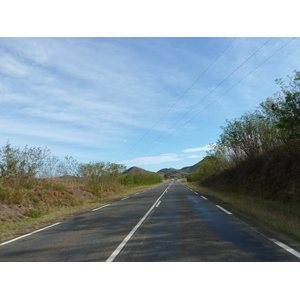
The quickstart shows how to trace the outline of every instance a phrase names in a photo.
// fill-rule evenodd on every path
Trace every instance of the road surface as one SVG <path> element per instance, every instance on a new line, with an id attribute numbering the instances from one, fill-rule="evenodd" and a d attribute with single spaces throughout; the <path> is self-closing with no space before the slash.
<path id="1" fill-rule="evenodd" d="M 177 180 L 173 180 L 132 196 L 54 224 L 9 241 L 0 244 L 0 262 L 9 261 L 13 262 L 26 261 L 53 262 L 57 261 L 111 262 L 224 262 L 288 261 L 292 262 L 300 261 L 300 256 L 298 252 L 270 236 L 266 235 L 243 221 L 224 206 L 215 204 L 205 197 L 183 185 Z"/>

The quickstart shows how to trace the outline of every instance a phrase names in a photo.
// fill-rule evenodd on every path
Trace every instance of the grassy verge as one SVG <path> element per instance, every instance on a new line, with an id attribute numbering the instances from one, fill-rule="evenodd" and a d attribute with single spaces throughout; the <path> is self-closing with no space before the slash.
<path id="1" fill-rule="evenodd" d="M 255 197 L 245 194 L 234 192 L 230 192 L 221 188 L 211 188 L 200 186 L 194 183 L 183 183 L 204 195 L 212 196 L 218 199 L 249 215 L 266 224 L 269 228 L 281 231 L 292 235 L 300 240 L 300 205 L 294 202 L 283 203 L 278 201 L 271 201 L 259 197 Z"/>
<path id="2" fill-rule="evenodd" d="M 91 210 L 97 207 L 105 205 L 111 203 L 120 199 L 124 197 L 124 195 L 129 196 L 142 191 L 149 188 L 150 188 L 158 185 L 162 183 L 157 184 L 131 187 L 127 189 L 106 197 L 102 198 L 98 198 L 94 197 L 90 199 L 86 199 L 79 201 L 74 201 L 74 206 L 62 206 L 43 213 L 44 214 L 35 214 L 32 209 L 32 217 L 24 219 L 19 221 L 13 220 L 11 222 L 7 222 L 3 225 L 0 225 L 0 242 L 6 241 L 35 230 L 50 225 L 54 223 L 63 221 L 66 218 L 74 216 Z"/>

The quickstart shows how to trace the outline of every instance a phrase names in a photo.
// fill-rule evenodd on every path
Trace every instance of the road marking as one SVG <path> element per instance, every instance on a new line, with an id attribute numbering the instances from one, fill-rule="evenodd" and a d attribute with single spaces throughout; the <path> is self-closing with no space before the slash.
<path id="1" fill-rule="evenodd" d="M 203 199 L 207 200 L 207 198 L 203 196 L 201 196 Z"/>
<path id="2" fill-rule="evenodd" d="M 160 205 L 161 201 L 159 201 L 156 206 L 157 207 Z"/>
<path id="3" fill-rule="evenodd" d="M 198 195 L 197 191 L 196 193 L 195 191 L 194 193 Z"/>
<path id="4" fill-rule="evenodd" d="M 160 196 L 153 205 L 144 216 L 131 231 L 124 239 L 121 243 L 114 251 L 106 261 L 107 262 L 113 262 L 116 257 L 127 243 L 133 235 L 143 222 L 148 216 L 154 208 L 165 193 L 168 188 L 172 185 L 173 181 L 171 183 Z"/>
<path id="5" fill-rule="evenodd" d="M 215 206 L 222 210 L 226 213 L 229 214 L 233 214 L 222 207 L 218 205 Z"/>
<path id="6" fill-rule="evenodd" d="M 128 199 L 130 197 L 126 197 L 126 198 L 121 199 L 121 201 Z"/>
<path id="7" fill-rule="evenodd" d="M 292 248 L 288 246 L 283 243 L 278 241 L 275 239 L 269 239 L 280 247 L 289 252 L 295 256 L 300 259 L 300 253 Z"/>
<path id="8" fill-rule="evenodd" d="M 11 240 L 1 243 L 0 246 L 2 246 L 6 244 L 10 243 L 23 238 L 31 235 L 38 232 L 45 230 L 49 228 L 57 225 L 61 223 L 62 222 L 58 222 L 58 223 L 53 224 L 43 228 L 37 230 L 27 234 L 23 235 Z"/>
<path id="9" fill-rule="evenodd" d="M 94 209 L 91 211 L 96 211 L 102 208 L 109 206 L 111 204 L 108 204 Z"/>

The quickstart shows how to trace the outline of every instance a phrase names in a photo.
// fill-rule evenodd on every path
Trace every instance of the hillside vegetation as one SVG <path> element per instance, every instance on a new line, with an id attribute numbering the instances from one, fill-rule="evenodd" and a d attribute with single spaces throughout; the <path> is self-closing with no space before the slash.
<path id="1" fill-rule="evenodd" d="M 27 146 L 22 149 L 19 147 L 13 147 L 8 140 L 6 145 L 0 149 L 0 227 L 9 224 L 37 218 L 65 209 L 82 206 L 86 204 L 100 201 L 104 198 L 123 193 L 131 189 L 139 186 L 159 183 L 163 180 L 159 175 L 152 173 L 123 174 L 126 168 L 124 165 L 100 162 L 80 163 L 73 158 L 68 156 L 62 161 L 52 155 L 50 150 L 37 147 L 31 147 Z"/>
<path id="2" fill-rule="evenodd" d="M 194 172 L 198 169 L 198 162 L 197 164 L 179 169 L 169 168 L 165 168 L 158 171 L 157 173 L 163 175 L 165 179 L 166 178 L 170 178 L 174 177 L 181 178 L 185 178 L 189 173 Z"/>
<path id="3" fill-rule="evenodd" d="M 294 76 L 287 85 L 280 79 L 275 81 L 280 85 L 281 90 L 261 104 L 258 109 L 253 112 L 248 112 L 239 118 L 227 122 L 227 126 L 222 127 L 223 132 L 216 144 L 212 145 L 212 149 L 204 160 L 200 162 L 198 171 L 188 175 L 188 181 L 197 181 L 205 185 L 218 186 L 225 186 L 230 189 L 243 190 L 273 200 L 277 200 L 285 202 L 294 201 L 300 204 L 300 72 L 295 72 Z"/>
<path id="4" fill-rule="evenodd" d="M 126 175 L 122 177 L 122 183 L 126 185 L 145 185 L 158 183 L 162 181 L 162 177 L 160 176 L 156 173 L 145 170 L 141 168 L 136 167 L 132 167 L 129 169 L 122 173 Z"/>
<path id="5" fill-rule="evenodd" d="M 187 176 L 187 181 L 197 183 L 204 187 L 225 192 L 232 192 L 242 195 L 251 195 L 273 203 L 277 202 L 285 205 L 284 210 L 289 211 L 285 216 L 286 220 L 291 216 L 298 220 L 297 225 L 298 237 L 300 237 L 299 221 L 300 217 L 300 72 L 295 71 L 294 76 L 289 78 L 289 82 L 285 84 L 281 79 L 275 80 L 280 86 L 280 91 L 268 98 L 253 112 L 249 112 L 236 119 L 227 122 L 226 126 L 222 127 L 223 131 L 219 139 L 215 144 L 211 145 L 212 149 L 204 160 L 200 162 L 198 171 L 192 173 Z"/>

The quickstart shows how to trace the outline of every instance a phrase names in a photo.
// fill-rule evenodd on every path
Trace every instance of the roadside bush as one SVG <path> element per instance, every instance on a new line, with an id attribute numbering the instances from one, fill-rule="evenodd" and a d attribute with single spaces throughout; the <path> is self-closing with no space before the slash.
<path id="1" fill-rule="evenodd" d="M 200 182 L 200 179 L 199 174 L 196 170 L 196 172 L 189 173 L 186 177 L 187 178 L 187 182 Z"/>
<path id="2" fill-rule="evenodd" d="M 280 78 L 275 82 L 280 85 L 281 90 L 261 103 L 258 109 L 251 113 L 249 112 L 231 121 L 227 121 L 227 125 L 222 127 L 223 131 L 210 154 L 236 165 L 242 161 L 249 159 L 253 159 L 265 154 L 273 152 L 282 149 L 288 155 L 292 156 L 296 148 L 299 152 L 300 146 L 300 71 L 295 71 L 294 77 L 289 77 L 290 81 L 287 86 Z"/>
<path id="3" fill-rule="evenodd" d="M 59 160 L 55 156 L 51 156 L 50 150 L 46 148 L 44 149 L 37 147 L 28 147 L 27 145 L 22 149 L 19 147 L 12 147 L 9 140 L 6 145 L 0 149 L 0 176 L 3 180 L 7 180 L 14 184 L 28 184 L 36 177 L 49 177 L 53 176 L 53 172 L 56 164 Z"/>
<path id="4" fill-rule="evenodd" d="M 196 179 L 209 186 L 224 186 L 229 187 L 233 190 L 246 190 L 257 196 L 261 196 L 266 198 L 283 202 L 300 202 L 299 178 L 300 174 L 300 158 L 299 154 L 300 144 L 300 71 L 295 71 L 294 77 L 289 77 L 290 81 L 287 85 L 280 79 L 276 80 L 282 89 L 260 104 L 259 108 L 252 113 L 248 112 L 239 118 L 227 122 L 227 126 L 221 127 L 223 132 L 217 142 L 208 153 L 208 157 L 201 163 L 197 176 L 191 175 L 190 180 Z"/>
<path id="5" fill-rule="evenodd" d="M 42 211 L 35 209 L 31 209 L 27 211 L 27 215 L 32 218 L 38 218 L 42 216 Z"/>
<path id="6" fill-rule="evenodd" d="M 5 193 L 1 188 L 0 186 L 0 201 L 3 200 L 5 200 Z"/>
<path id="7" fill-rule="evenodd" d="M 198 182 L 200 183 L 212 177 L 217 175 L 223 171 L 226 168 L 223 161 L 219 158 L 215 156 L 207 156 L 199 163 L 199 167 L 198 171 L 191 173 L 187 175 L 187 181 L 190 182 Z"/>
<path id="8" fill-rule="evenodd" d="M 131 186 L 134 185 L 134 176 L 131 174 L 127 174 L 122 178 L 121 182 L 123 182 L 121 183 L 127 186 Z"/>
<path id="9" fill-rule="evenodd" d="M 147 185 L 154 184 L 162 182 L 162 178 L 158 175 L 155 173 L 150 172 L 146 173 L 140 173 L 133 175 L 134 179 L 134 184 L 139 185 Z"/>

